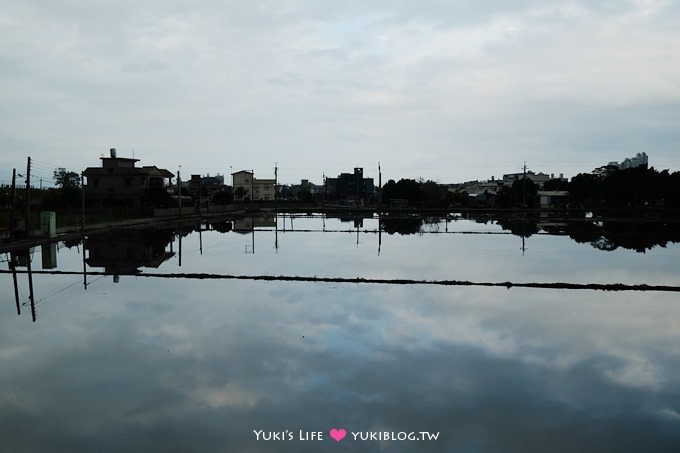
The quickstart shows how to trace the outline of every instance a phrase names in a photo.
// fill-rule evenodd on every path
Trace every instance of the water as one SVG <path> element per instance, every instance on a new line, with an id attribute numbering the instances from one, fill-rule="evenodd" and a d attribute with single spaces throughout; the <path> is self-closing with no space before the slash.
<path id="1" fill-rule="evenodd" d="M 11 274 L 1 274 L 0 333 L 0 444 L 1 451 L 461 451 L 465 452 L 508 451 L 680 451 L 680 307 L 678 293 L 659 291 L 603 291 L 489 287 L 142 277 L 149 274 L 201 273 L 240 276 L 283 276 L 512 282 L 626 283 L 679 286 L 680 247 L 674 241 L 639 252 L 619 246 L 609 252 L 565 237 L 538 233 L 524 238 L 509 234 L 494 222 L 480 223 L 466 220 L 419 225 L 419 234 L 377 234 L 378 219 L 364 219 L 359 225 L 315 216 L 256 220 L 255 230 L 186 232 L 181 241 L 172 231 L 127 232 L 124 237 L 90 238 L 87 243 L 87 289 L 83 289 L 83 245 L 59 246 L 56 271 L 73 274 L 33 274 L 36 322 L 32 321 L 26 273 L 18 274 L 22 315 L 17 316 Z M 42 271 L 42 251 L 33 250 L 33 270 Z M 347 436 L 338 443 L 328 433 L 333 428 L 346 430 Z M 95 275 L 105 270 L 124 274 L 139 269 L 140 276 Z M 413 434 L 420 440 L 389 440 Z M 430 441 L 423 432 L 439 436 Z"/>

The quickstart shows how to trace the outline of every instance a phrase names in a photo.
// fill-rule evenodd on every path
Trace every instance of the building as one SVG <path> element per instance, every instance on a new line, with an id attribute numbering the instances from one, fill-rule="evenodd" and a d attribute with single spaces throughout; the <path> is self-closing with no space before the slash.
<path id="1" fill-rule="evenodd" d="M 375 188 L 373 178 L 363 178 L 363 168 L 354 168 L 354 173 L 342 173 L 336 178 L 326 178 L 325 183 L 325 196 L 326 200 L 346 201 L 354 202 L 358 205 L 362 205 L 366 203 L 375 201 Z"/>
<path id="2" fill-rule="evenodd" d="M 192 174 L 190 180 L 186 184 L 183 184 L 183 189 L 185 188 L 197 199 L 201 197 L 209 197 L 220 191 L 225 190 L 224 180 L 224 176 L 219 174 L 212 176 L 208 175 L 204 176 Z"/>
<path id="3" fill-rule="evenodd" d="M 302 179 L 300 186 L 299 186 L 301 190 L 308 190 L 311 195 L 316 196 L 321 196 L 324 191 L 324 187 L 320 185 L 315 184 L 311 182 L 307 179 Z"/>
<path id="4" fill-rule="evenodd" d="M 543 187 L 544 183 L 551 179 L 551 175 L 546 174 L 542 173 L 535 173 L 531 171 L 527 171 L 526 173 L 520 172 L 521 173 L 503 174 L 503 184 L 507 186 L 512 186 L 515 180 L 522 180 L 525 175 L 526 178 L 531 180 L 541 188 Z"/>
<path id="5" fill-rule="evenodd" d="M 553 208 L 566 208 L 568 204 L 569 198 L 569 191 L 564 191 L 554 190 L 552 191 L 538 191 L 537 195 L 539 198 L 539 204 L 540 208 L 544 209 Z"/>
<path id="6" fill-rule="evenodd" d="M 279 185 L 278 190 L 278 198 L 283 199 L 307 201 L 311 201 L 310 198 L 316 200 L 322 200 L 324 191 L 324 186 L 315 184 L 306 179 L 302 179 L 300 184 L 286 185 Z"/>
<path id="7" fill-rule="evenodd" d="M 640 166 L 648 166 L 648 157 L 646 153 L 642 152 L 643 153 L 638 153 L 633 157 L 624 159 L 622 162 L 611 161 L 605 166 L 611 169 L 618 169 L 622 170 L 639 167 Z"/>
<path id="8" fill-rule="evenodd" d="M 486 193 L 493 195 L 497 193 L 502 185 L 502 181 L 496 180 L 493 176 L 491 180 L 483 181 L 469 181 L 458 184 L 451 184 L 447 185 L 448 192 L 466 192 L 473 195 L 478 195 Z"/>
<path id="9" fill-rule="evenodd" d="M 251 232 L 257 228 L 276 228 L 276 216 L 252 216 L 250 217 L 244 217 L 238 218 L 233 221 L 233 231 L 240 234 Z"/>
<path id="10" fill-rule="evenodd" d="M 641 153 L 637 153 L 635 157 L 629 158 L 624 159 L 619 165 L 620 170 L 634 168 L 642 166 L 648 166 L 648 156 L 643 152 Z"/>
<path id="11" fill-rule="evenodd" d="M 102 167 L 87 167 L 83 173 L 86 179 L 83 183 L 86 197 L 90 203 L 99 206 L 108 206 L 117 205 L 137 207 L 142 207 L 151 191 L 165 190 L 175 175 L 166 169 L 160 169 L 155 166 L 135 167 L 136 162 L 140 159 L 117 157 L 115 148 L 111 148 L 109 157 L 101 157 Z"/>
<path id="12" fill-rule="evenodd" d="M 144 228 L 134 228 L 123 231 L 111 231 L 101 234 L 88 236 L 84 242 L 87 257 L 86 262 L 90 268 L 103 268 L 106 273 L 115 275 L 141 273 L 140 267 L 147 267 L 157 268 L 164 262 L 176 254 L 165 249 L 175 239 L 173 230 L 165 228 L 148 229 Z"/>
<path id="13" fill-rule="evenodd" d="M 258 179 L 254 177 L 254 171 L 243 170 L 238 172 L 232 173 L 232 181 L 234 197 L 234 201 L 264 201 L 275 200 L 275 179 Z"/>

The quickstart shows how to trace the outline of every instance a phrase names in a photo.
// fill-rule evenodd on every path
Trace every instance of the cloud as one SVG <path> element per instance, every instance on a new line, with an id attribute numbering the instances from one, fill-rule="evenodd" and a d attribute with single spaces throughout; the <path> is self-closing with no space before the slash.
<path id="1" fill-rule="evenodd" d="M 0 386 L 0 439 L 7 450 L 126 450 L 254 451 L 271 447 L 255 443 L 252 430 L 326 430 L 341 423 L 350 430 L 441 431 L 441 441 L 427 445 L 436 450 L 539 450 L 549 443 L 554 451 L 601 451 L 604 444 L 617 451 L 673 451 L 679 444 L 673 428 L 680 403 L 678 392 L 676 305 L 671 294 L 586 292 L 303 283 L 166 279 L 122 277 L 117 284 L 106 278 L 94 281 L 82 298 L 62 300 L 56 307 L 48 297 L 81 280 L 36 274 L 34 284 L 38 299 L 38 324 L 14 314 L 13 302 L 0 307 L 12 316 L 0 316 Z M 472 272 L 500 277 L 503 269 L 536 277 L 574 272 L 576 266 L 592 273 L 607 267 L 608 279 L 638 267 L 641 258 L 661 282 L 674 276 L 663 255 L 601 254 L 602 261 L 588 254 L 586 263 L 573 257 L 557 237 L 533 251 L 531 264 L 500 246 L 514 241 L 483 239 L 485 248 L 467 234 L 462 242 L 442 234 L 415 237 L 388 236 L 379 261 L 368 238 L 356 245 L 354 233 L 279 233 L 280 254 L 271 249 L 272 232 L 257 232 L 257 255 L 242 255 L 242 235 L 203 233 L 203 254 L 194 235 L 183 238 L 184 267 L 198 272 L 273 273 L 285 267 L 290 274 L 306 275 L 313 271 L 351 275 L 358 272 L 397 276 L 420 273 Z M 80 268 L 76 248 L 60 250 L 59 261 L 64 270 Z M 318 446 L 295 443 L 275 446 L 288 451 L 318 450 Z M 298 228 L 318 226 L 319 219 L 294 219 Z M 158 272 L 179 272 L 175 258 L 163 264 Z M 397 451 L 412 451 L 413 444 L 388 444 Z M 474 224 L 452 223 L 451 230 L 470 230 Z M 4 287 L 11 286 L 9 274 L 0 274 Z M 327 220 L 328 230 L 343 226 L 339 222 Z M 367 445 L 347 443 L 357 451 Z"/>
<path id="2" fill-rule="evenodd" d="M 675 153 L 680 98 L 677 19 L 678 11 L 672 3 L 655 1 L 606 3 L 517 1 L 477 3 L 429 1 L 419 2 L 345 2 L 328 5 L 310 1 L 258 2 L 122 2 L 98 6 L 84 2 L 4 2 L 0 40 L 2 119 L 0 164 L 18 167 L 25 156 L 76 169 L 97 164 L 97 156 L 111 146 L 128 155 L 134 147 L 143 164 L 174 168 L 181 164 L 197 173 L 227 172 L 230 165 L 269 174 L 274 162 L 280 162 L 284 182 L 335 174 L 357 165 L 371 168 L 381 160 L 394 178 L 423 176 L 445 182 L 501 175 L 525 161 L 541 163 L 537 171 L 573 174 L 645 150 L 652 161 L 674 169 L 680 167 Z M 197 157 L 190 164 L 185 157 L 190 152 Z M 633 135 L 639 138 L 632 142 L 620 138 Z"/>

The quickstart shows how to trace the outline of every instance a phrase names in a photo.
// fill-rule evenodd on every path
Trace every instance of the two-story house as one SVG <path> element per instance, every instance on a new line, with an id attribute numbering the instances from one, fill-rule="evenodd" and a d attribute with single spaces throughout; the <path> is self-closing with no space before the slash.
<path id="1" fill-rule="evenodd" d="M 233 187 L 234 201 L 242 201 L 275 200 L 275 179 L 258 179 L 254 177 L 254 172 L 245 170 L 232 173 L 232 183 Z"/>
<path id="2" fill-rule="evenodd" d="M 166 180 L 168 185 L 175 174 L 165 169 L 160 169 L 155 166 L 136 167 L 135 163 L 140 159 L 117 157 L 115 148 L 111 148 L 109 157 L 101 157 L 102 167 L 89 167 L 82 173 L 86 179 L 83 183 L 85 195 L 89 202 L 96 206 L 122 205 L 126 206 L 139 207 L 144 205 L 144 201 L 149 192 L 155 190 L 165 190 Z"/>

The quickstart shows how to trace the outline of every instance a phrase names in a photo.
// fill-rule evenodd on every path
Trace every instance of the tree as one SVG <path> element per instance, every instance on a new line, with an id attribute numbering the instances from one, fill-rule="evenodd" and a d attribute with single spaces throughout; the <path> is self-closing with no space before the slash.
<path id="1" fill-rule="evenodd" d="M 249 201 L 249 197 L 245 197 L 246 193 L 247 193 L 244 187 L 240 186 L 234 190 L 234 195 L 235 199 L 243 200 L 245 201 Z"/>
<path id="2" fill-rule="evenodd" d="M 608 165 L 601 166 L 594 169 L 593 169 L 591 173 L 595 176 L 601 179 L 603 179 L 612 174 L 618 171 L 619 171 L 619 167 L 615 165 Z"/>
<path id="3" fill-rule="evenodd" d="M 533 207 L 537 198 L 538 186 L 531 178 L 523 178 L 521 179 L 515 179 L 512 186 L 502 186 L 496 195 L 495 200 L 496 206 L 501 208 L 520 207 Z"/>
<path id="4" fill-rule="evenodd" d="M 309 188 L 310 187 L 302 187 L 298 193 L 297 198 L 299 201 L 309 203 L 314 201 L 314 199 Z"/>
<path id="5" fill-rule="evenodd" d="M 174 204 L 170 195 L 165 188 L 161 187 L 150 187 L 145 189 L 142 199 L 144 205 L 154 208 L 172 207 Z"/>
<path id="6" fill-rule="evenodd" d="M 215 193 L 212 197 L 212 204 L 223 205 L 233 203 L 234 197 L 232 192 L 231 187 L 228 187 L 219 192 Z"/>
<path id="7" fill-rule="evenodd" d="M 530 207 L 534 206 L 539 186 L 530 178 L 515 179 L 512 188 L 515 198 L 516 205 Z"/>
<path id="8" fill-rule="evenodd" d="M 448 188 L 433 181 L 429 180 L 420 184 L 421 196 L 426 207 L 447 207 L 447 202 Z"/>
<path id="9" fill-rule="evenodd" d="M 390 180 L 384 185 L 382 195 L 382 202 L 387 203 L 393 199 L 405 199 L 412 203 L 419 203 L 422 199 L 421 185 L 417 181 L 410 179 L 401 179 L 395 183 L 394 180 Z"/>
<path id="10" fill-rule="evenodd" d="M 556 179 L 551 179 L 545 182 L 542 188 L 547 191 L 567 191 L 569 188 L 569 182 L 565 180 L 558 178 L 554 178 Z"/>
<path id="11" fill-rule="evenodd" d="M 56 184 L 62 188 L 76 188 L 80 187 L 80 175 L 77 173 L 72 171 L 68 171 L 64 168 L 56 168 L 53 173 L 53 178 Z"/>
<path id="12" fill-rule="evenodd" d="M 570 193 L 572 200 L 581 206 L 588 205 L 598 201 L 601 197 L 602 189 L 602 181 L 599 176 L 593 174 L 581 173 L 572 178 L 568 186 L 568 190 Z"/>
<path id="13" fill-rule="evenodd" d="M 383 217 L 380 221 L 382 230 L 389 234 L 393 234 L 397 233 L 403 235 L 415 234 L 421 232 L 423 222 L 422 218 L 418 217 L 398 218 Z"/>

